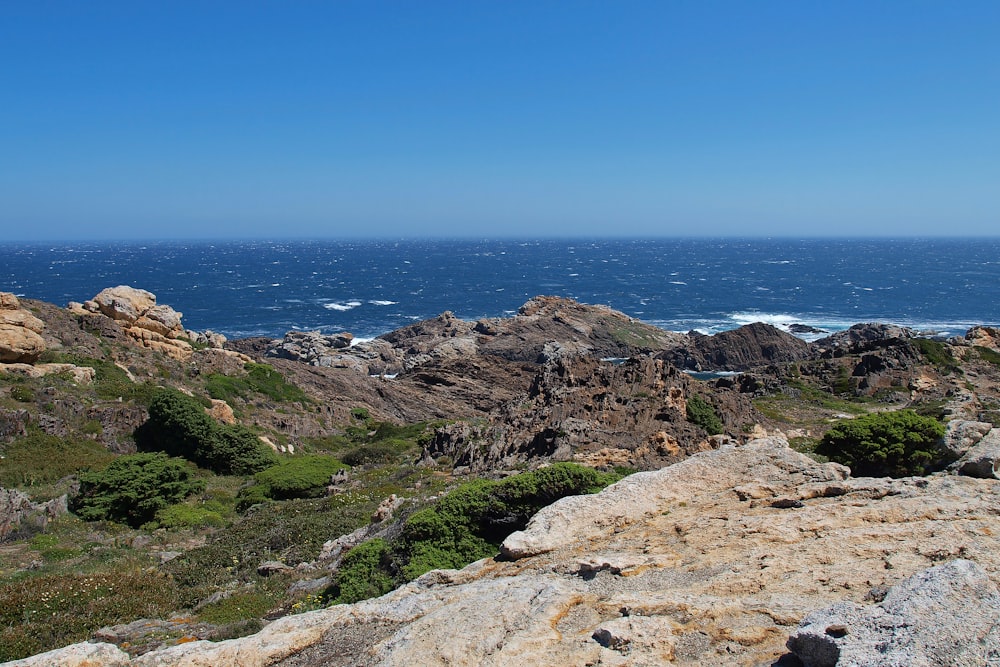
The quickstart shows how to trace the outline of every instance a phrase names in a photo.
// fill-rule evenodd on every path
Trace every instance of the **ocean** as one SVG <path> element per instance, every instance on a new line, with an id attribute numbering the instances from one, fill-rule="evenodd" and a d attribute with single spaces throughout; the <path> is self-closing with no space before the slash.
<path id="1" fill-rule="evenodd" d="M 672 240 L 503 240 L 120 242 L 0 244 L 0 290 L 59 304 L 89 299 L 105 287 L 126 284 L 154 292 L 158 301 L 183 313 L 183 324 L 191 330 L 214 330 L 232 338 L 255 336 L 279 337 L 291 330 L 349 331 L 359 338 L 369 338 L 449 310 L 463 319 L 509 316 L 534 295 L 557 295 L 609 306 L 641 320 L 672 331 L 715 333 L 758 320 L 786 328 L 795 323 L 833 332 L 859 322 L 890 322 L 941 335 L 958 335 L 974 324 L 1000 325 L 1000 239 L 805 239 L 676 239 Z"/>

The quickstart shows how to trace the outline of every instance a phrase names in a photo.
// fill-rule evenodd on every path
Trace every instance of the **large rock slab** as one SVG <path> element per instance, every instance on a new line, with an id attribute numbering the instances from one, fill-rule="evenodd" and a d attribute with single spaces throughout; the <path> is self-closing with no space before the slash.
<path id="1" fill-rule="evenodd" d="M 787 642 L 787 647 L 809 667 L 868 667 L 875 664 L 884 667 L 976 667 L 1000 662 L 1000 593 L 983 569 L 971 561 L 959 559 L 921 572 L 893 587 L 880 604 L 868 606 L 846 601 L 809 615 Z"/>

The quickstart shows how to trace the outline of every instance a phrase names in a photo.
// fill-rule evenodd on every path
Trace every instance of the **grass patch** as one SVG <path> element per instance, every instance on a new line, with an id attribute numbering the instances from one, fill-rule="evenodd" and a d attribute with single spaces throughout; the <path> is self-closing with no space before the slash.
<path id="1" fill-rule="evenodd" d="M 995 366 L 1000 367 L 1000 353 L 984 346 L 974 346 L 975 351 L 976 351 L 981 359 Z"/>
<path id="2" fill-rule="evenodd" d="M 247 372 L 247 376 L 239 377 L 216 374 L 211 374 L 207 377 L 206 390 L 211 397 L 229 402 L 237 398 L 246 401 L 252 393 L 261 394 L 279 403 L 293 402 L 306 403 L 310 400 L 300 388 L 287 382 L 281 373 L 269 365 L 250 362 L 243 367 Z"/>
<path id="3" fill-rule="evenodd" d="M 947 374 L 954 372 L 961 374 L 963 372 L 952 354 L 949 346 L 942 342 L 926 338 L 913 338 L 911 343 L 927 361 L 939 369 L 942 373 Z"/>
<path id="4" fill-rule="evenodd" d="M 30 490 L 34 487 L 50 484 L 66 476 L 87 470 L 98 471 L 109 465 L 115 456 L 98 443 L 87 438 L 62 438 L 45 433 L 32 424 L 28 429 L 29 434 L 1 447 L 0 452 L 3 457 L 0 467 L 0 486 L 8 488 L 19 488 Z"/>

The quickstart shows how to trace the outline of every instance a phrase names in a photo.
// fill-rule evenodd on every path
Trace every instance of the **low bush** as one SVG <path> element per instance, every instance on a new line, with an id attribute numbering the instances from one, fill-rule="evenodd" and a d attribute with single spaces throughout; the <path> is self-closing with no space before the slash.
<path id="1" fill-rule="evenodd" d="M 305 455 L 286 460 L 255 475 L 255 480 L 269 498 L 277 500 L 296 498 L 318 497 L 324 495 L 332 474 L 347 467 L 332 457 L 320 455 Z"/>
<path id="2" fill-rule="evenodd" d="M 225 520 L 219 511 L 205 506 L 197 505 L 175 504 L 158 511 L 155 516 L 155 523 L 161 528 L 173 529 L 182 528 L 219 527 L 225 526 Z"/>
<path id="3" fill-rule="evenodd" d="M 343 559 L 338 570 L 340 583 L 338 595 L 334 601 L 338 603 L 351 603 L 385 594 L 395 587 L 393 577 L 387 572 L 391 569 L 390 552 L 388 545 L 384 540 L 377 538 L 368 541 L 354 548 Z"/>
<path id="4" fill-rule="evenodd" d="M 911 343 L 921 354 L 927 361 L 946 374 L 953 372 L 961 373 L 961 369 L 953 355 L 948 345 L 942 342 L 926 338 L 912 338 Z"/>
<path id="5" fill-rule="evenodd" d="M 162 453 L 139 453 L 118 458 L 102 471 L 80 474 L 80 493 L 73 500 L 71 508 L 77 515 L 88 521 L 107 520 L 118 521 L 136 527 L 153 520 L 159 511 L 204 488 L 204 483 L 194 478 L 192 465 L 182 459 L 169 457 Z"/>
<path id="6" fill-rule="evenodd" d="M 925 474 L 949 461 L 943 460 L 944 450 L 938 445 L 945 429 L 941 423 L 930 417 L 922 416 L 911 410 L 901 410 L 894 412 L 875 413 L 839 422 L 825 434 L 815 451 L 831 460 L 851 467 L 853 474 L 857 476 L 889 476 L 896 477 Z"/>
<path id="7" fill-rule="evenodd" d="M 686 413 L 688 421 L 702 428 L 710 435 L 717 435 L 723 433 L 724 429 L 723 424 L 712 405 L 707 401 L 695 393 L 687 399 Z"/>

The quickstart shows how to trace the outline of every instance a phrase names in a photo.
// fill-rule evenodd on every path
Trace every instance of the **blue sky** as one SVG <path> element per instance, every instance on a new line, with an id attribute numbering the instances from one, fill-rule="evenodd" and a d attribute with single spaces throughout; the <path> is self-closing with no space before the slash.
<path id="1" fill-rule="evenodd" d="M 0 225 L 6 240 L 188 238 L 602 236 L 909 236 L 1000 235 L 1000 1 L 823 2 L 611 1 L 601 2 L 381 0 L 309 2 L 33 1 L 0 3 Z"/>

